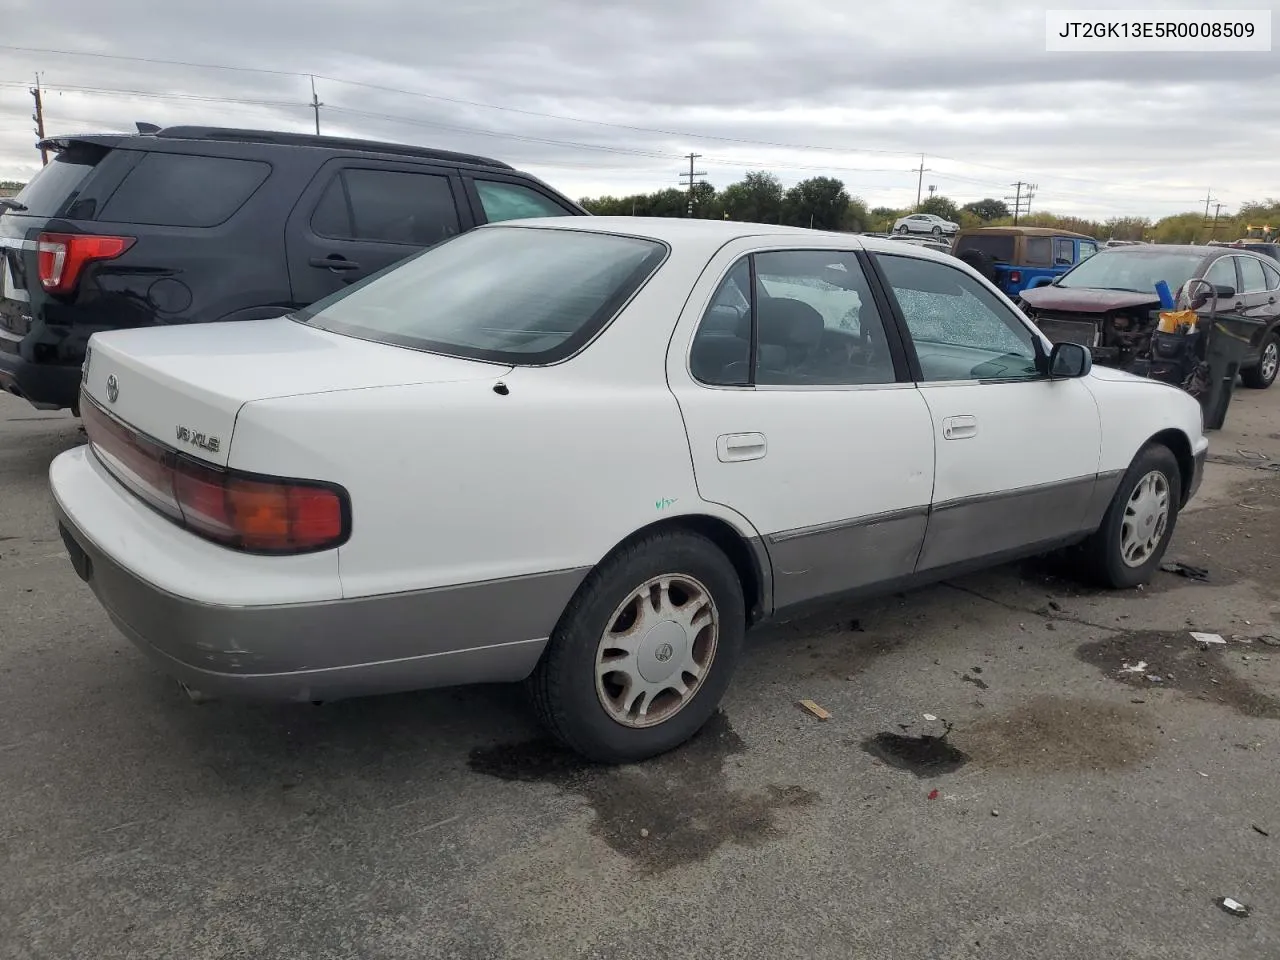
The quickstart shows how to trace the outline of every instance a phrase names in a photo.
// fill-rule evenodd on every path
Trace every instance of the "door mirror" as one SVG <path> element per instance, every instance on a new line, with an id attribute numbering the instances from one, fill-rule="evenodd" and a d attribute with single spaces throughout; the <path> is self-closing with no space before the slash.
<path id="1" fill-rule="evenodd" d="M 1227 285 L 1216 285 L 1215 288 L 1216 295 L 1219 300 L 1230 299 L 1237 295 L 1234 287 Z"/>
<path id="2" fill-rule="evenodd" d="M 1049 358 L 1049 376 L 1053 379 L 1079 378 L 1088 374 L 1092 367 L 1091 351 L 1081 344 L 1070 342 L 1062 342 L 1053 345 Z"/>

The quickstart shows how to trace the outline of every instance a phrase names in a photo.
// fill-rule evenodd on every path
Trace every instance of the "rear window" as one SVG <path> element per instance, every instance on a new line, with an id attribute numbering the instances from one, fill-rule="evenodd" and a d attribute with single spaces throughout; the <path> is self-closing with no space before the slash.
<path id="1" fill-rule="evenodd" d="M 575 353 L 603 328 L 664 260 L 668 248 L 653 240 L 584 231 L 532 228 L 513 226 L 479 228 L 446 241 L 294 314 L 295 319 L 339 334 L 467 358 L 524 365 L 557 362 Z"/>
<path id="2" fill-rule="evenodd" d="M 74 202 L 90 173 L 107 152 L 104 148 L 83 144 L 56 153 L 48 165 L 42 168 L 14 199 L 24 205 L 28 209 L 19 212 L 28 216 L 51 217 L 61 214 Z"/>
<path id="3" fill-rule="evenodd" d="M 112 195 L 99 215 L 101 221 L 182 227 L 211 227 L 225 222 L 245 203 L 271 172 L 270 164 L 260 161 L 151 152 L 146 154 Z"/>
<path id="4" fill-rule="evenodd" d="M 987 255 L 997 262 L 1010 263 L 1014 255 L 1014 237 L 1007 235 L 969 235 L 961 238 L 957 246 L 957 253 L 961 253 L 967 250 L 973 250 Z"/>

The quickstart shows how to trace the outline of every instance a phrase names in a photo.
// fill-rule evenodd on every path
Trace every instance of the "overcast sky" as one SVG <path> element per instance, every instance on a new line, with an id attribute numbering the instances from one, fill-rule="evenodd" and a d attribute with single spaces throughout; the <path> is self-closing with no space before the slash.
<path id="1" fill-rule="evenodd" d="M 317 75 L 322 131 L 481 152 L 530 170 L 575 197 L 648 191 L 678 185 L 683 153 L 699 152 L 698 168 L 719 188 L 751 169 L 770 169 L 787 184 L 818 174 L 837 176 L 871 205 L 902 206 L 914 203 L 921 152 L 926 155 L 924 181 L 958 202 L 1011 195 L 1017 179 L 1038 183 L 1033 209 L 1094 216 L 1159 215 L 1203 208 L 1207 190 L 1230 211 L 1245 201 L 1280 196 L 1280 52 L 1223 54 L 1046 53 L 1045 10 L 1108 4 L 1006 0 L 441 0 L 224 0 L 165 4 L 128 0 L 0 0 L 0 179 L 26 179 L 38 169 L 28 87 L 40 71 L 49 133 L 132 128 L 133 122 L 200 123 L 306 131 L 313 128 L 308 73 Z M 1276 9 L 1275 0 L 1125 0 L 1125 8 Z M 237 70 L 114 59 L 145 58 L 241 68 Z"/>

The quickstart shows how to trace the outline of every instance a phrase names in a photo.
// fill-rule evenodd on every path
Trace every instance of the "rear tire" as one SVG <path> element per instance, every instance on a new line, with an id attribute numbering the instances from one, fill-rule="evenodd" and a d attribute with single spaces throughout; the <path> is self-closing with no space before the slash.
<path id="1" fill-rule="evenodd" d="M 1242 371 L 1241 378 L 1243 386 L 1252 389 L 1267 389 L 1274 383 L 1280 370 L 1280 339 L 1273 331 L 1267 337 L 1263 345 L 1258 365 Z"/>
<path id="2" fill-rule="evenodd" d="M 935 239 L 941 239 L 943 232 L 941 226 L 934 226 L 931 232 Z"/>
<path id="3" fill-rule="evenodd" d="M 906 235 L 909 231 L 909 227 L 904 224 L 898 227 L 896 231 L 899 235 Z"/>
<path id="4" fill-rule="evenodd" d="M 1158 569 L 1175 529 L 1181 497 L 1182 478 L 1178 461 L 1170 449 L 1159 443 L 1150 443 L 1139 452 L 1122 479 L 1099 528 L 1083 545 L 1082 572 L 1093 582 L 1111 589 L 1127 589 L 1149 582 Z"/>
<path id="5" fill-rule="evenodd" d="M 741 651 L 746 619 L 743 589 L 732 563 L 714 543 L 698 534 L 682 531 L 667 531 L 645 535 L 611 554 L 590 573 L 564 612 L 535 671 L 527 683 L 538 718 L 557 742 L 590 760 L 609 764 L 637 762 L 669 751 L 690 739 L 712 716 L 728 686 Z"/>

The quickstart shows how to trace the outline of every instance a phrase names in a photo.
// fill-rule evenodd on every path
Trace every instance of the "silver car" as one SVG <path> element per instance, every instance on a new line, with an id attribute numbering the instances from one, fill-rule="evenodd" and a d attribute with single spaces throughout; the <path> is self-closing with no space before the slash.
<path id="1" fill-rule="evenodd" d="M 936 238 L 946 235 L 954 235 L 959 229 L 959 224 L 945 219 L 936 215 L 917 213 L 902 217 L 894 223 L 894 233 L 901 235 L 913 233 L 920 233 L 931 234 Z"/>

